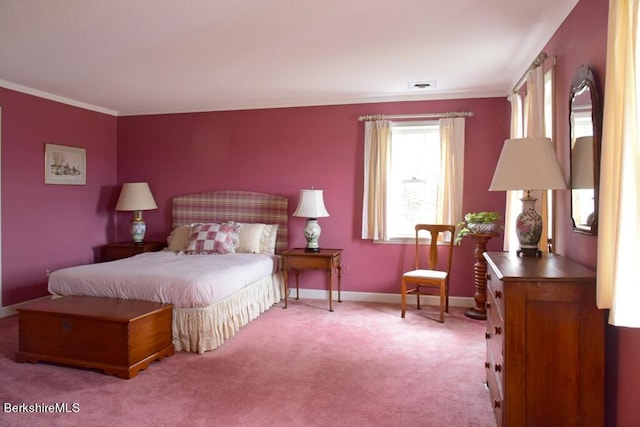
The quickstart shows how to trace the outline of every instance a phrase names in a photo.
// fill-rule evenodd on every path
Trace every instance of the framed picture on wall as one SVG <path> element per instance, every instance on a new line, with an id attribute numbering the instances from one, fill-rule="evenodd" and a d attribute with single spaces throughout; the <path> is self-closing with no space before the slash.
<path id="1" fill-rule="evenodd" d="M 86 185 L 86 149 L 84 148 L 45 143 L 45 154 L 44 152 L 45 168 L 44 172 L 45 178 L 45 184 L 82 185 Z"/>

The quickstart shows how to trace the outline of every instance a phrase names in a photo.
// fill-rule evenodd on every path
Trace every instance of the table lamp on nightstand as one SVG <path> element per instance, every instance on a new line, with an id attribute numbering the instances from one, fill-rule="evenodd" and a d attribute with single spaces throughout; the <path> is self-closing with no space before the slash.
<path id="1" fill-rule="evenodd" d="M 323 217 L 328 217 L 329 214 L 325 207 L 323 199 L 323 190 L 313 189 L 305 189 L 301 190 L 298 205 L 293 215 L 297 217 L 304 217 L 308 218 L 304 229 L 304 233 L 307 243 L 305 251 L 310 252 L 317 252 L 320 250 L 318 242 L 321 233 L 321 229 L 316 218 Z"/>
<path id="2" fill-rule="evenodd" d="M 134 213 L 130 228 L 132 241 L 135 243 L 142 243 L 146 232 L 146 225 L 142 215 L 142 211 L 157 209 L 157 206 L 149 187 L 148 183 L 144 182 L 139 182 L 135 183 L 127 183 L 123 184 L 115 210 L 120 211 L 133 211 Z"/>

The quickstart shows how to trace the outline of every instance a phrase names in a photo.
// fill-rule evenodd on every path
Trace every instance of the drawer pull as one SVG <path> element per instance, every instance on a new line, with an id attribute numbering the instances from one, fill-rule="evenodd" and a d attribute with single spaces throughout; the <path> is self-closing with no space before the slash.
<path id="1" fill-rule="evenodd" d="M 495 335 L 500 335 L 501 333 L 501 328 L 500 326 L 496 326 L 494 327 Z"/>
<path id="2" fill-rule="evenodd" d="M 67 318 L 62 318 L 62 330 L 65 331 L 71 331 L 73 328 L 73 321 Z"/>
<path id="3" fill-rule="evenodd" d="M 488 311 L 491 307 L 491 304 L 489 302 L 485 302 L 486 311 L 487 309 Z"/>
<path id="4" fill-rule="evenodd" d="M 489 332 L 486 332 L 485 335 L 485 339 L 487 339 L 487 340 L 491 338 L 491 336 Z"/>
<path id="5" fill-rule="evenodd" d="M 489 363 L 491 362 L 485 361 L 485 368 L 488 368 L 486 369 L 490 368 L 491 364 Z"/>
<path id="6" fill-rule="evenodd" d="M 496 364 L 494 367 L 494 371 L 498 373 L 501 372 L 501 364 Z"/>
<path id="7" fill-rule="evenodd" d="M 502 298 L 502 291 L 500 290 L 495 290 L 494 294 L 496 299 L 498 299 Z"/>
<path id="8" fill-rule="evenodd" d="M 501 401 L 499 400 L 494 400 L 494 409 L 500 409 L 501 407 Z"/>
<path id="9" fill-rule="evenodd" d="M 486 280 L 491 280 L 491 275 L 488 273 L 486 273 Z"/>

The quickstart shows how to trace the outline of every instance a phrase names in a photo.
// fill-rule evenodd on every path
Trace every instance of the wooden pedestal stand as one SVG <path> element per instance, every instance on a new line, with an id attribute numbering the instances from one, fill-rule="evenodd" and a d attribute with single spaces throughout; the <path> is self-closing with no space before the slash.
<path id="1" fill-rule="evenodd" d="M 475 260 L 474 267 L 474 275 L 476 291 L 474 295 L 475 307 L 470 308 L 465 311 L 465 316 L 478 320 L 486 320 L 486 302 L 487 298 L 486 293 L 487 279 L 486 275 L 487 269 L 487 265 L 483 255 L 486 250 L 487 242 L 492 238 L 500 235 L 497 233 L 471 233 L 466 236 L 475 240 L 476 245 L 474 253 Z"/>

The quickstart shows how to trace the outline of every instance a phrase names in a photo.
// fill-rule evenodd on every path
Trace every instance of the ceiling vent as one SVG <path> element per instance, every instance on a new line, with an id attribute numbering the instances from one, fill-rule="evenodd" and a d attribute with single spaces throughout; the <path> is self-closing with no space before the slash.
<path id="1" fill-rule="evenodd" d="M 436 88 L 436 81 L 418 81 L 416 82 L 410 82 L 408 86 L 409 86 L 409 90 L 416 91 L 432 90 Z"/>

